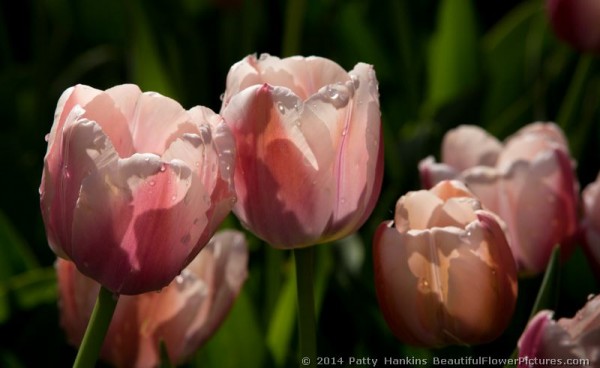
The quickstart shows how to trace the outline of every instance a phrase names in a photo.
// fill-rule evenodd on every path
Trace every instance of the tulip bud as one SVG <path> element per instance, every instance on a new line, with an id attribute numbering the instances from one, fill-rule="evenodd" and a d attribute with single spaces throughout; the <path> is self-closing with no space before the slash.
<path id="1" fill-rule="evenodd" d="M 509 247 L 496 215 L 483 209 L 480 203 L 464 185 L 457 181 L 442 181 L 429 191 L 410 192 L 398 200 L 394 220 L 380 225 L 374 238 L 373 251 L 375 274 L 375 283 L 379 305 L 390 328 L 397 338 L 405 343 L 429 347 L 439 347 L 452 344 L 477 344 L 491 341 L 502 333 L 510 320 L 515 307 L 517 292 L 516 267 Z"/>
<path id="2" fill-rule="evenodd" d="M 584 307 L 572 318 L 562 318 L 557 321 L 552 320 L 552 312 L 547 310 L 541 311 L 532 318 L 519 340 L 518 344 L 519 352 L 519 360 L 523 362 L 519 364 L 519 368 L 531 366 L 530 362 L 535 362 L 535 367 L 554 367 L 558 365 L 567 364 L 572 367 L 600 367 L 600 296 L 596 296 L 588 301 Z M 557 364 L 560 360 L 563 364 Z"/>
<path id="3" fill-rule="evenodd" d="M 159 293 L 153 292 L 131 296 L 121 296 L 108 331 L 101 353 L 102 358 L 119 367 L 157 367 L 160 360 L 159 345 L 162 340 L 173 363 L 181 363 L 194 353 L 216 330 L 225 318 L 240 290 L 247 276 L 248 251 L 246 241 L 242 233 L 235 231 L 221 231 L 214 236 L 200 254 L 166 287 Z M 58 279 L 59 299 L 61 323 L 70 342 L 76 346 L 80 344 L 90 317 L 100 285 L 78 272 L 73 263 L 59 258 L 56 264 Z"/>
<path id="4" fill-rule="evenodd" d="M 573 245 L 572 239 L 577 231 L 578 186 L 566 139 L 559 127 L 551 123 L 534 123 L 523 128 L 506 140 L 503 144 L 479 127 L 473 126 L 461 126 L 448 132 L 444 138 L 442 146 L 442 163 L 436 163 L 432 157 L 425 158 L 419 165 L 423 185 L 427 187 L 442 180 L 455 179 L 465 182 L 469 188 L 481 201 L 485 207 L 497 214 L 506 222 L 509 242 L 519 270 L 524 273 L 538 273 L 543 272 L 549 260 L 554 246 L 559 243 L 564 255 L 568 255 Z"/>
<path id="5" fill-rule="evenodd" d="M 600 1 L 596 0 L 546 0 L 546 10 L 553 30 L 559 38 L 568 43 L 573 47 L 581 51 L 587 51 L 596 52 L 600 51 Z"/>
<path id="6" fill-rule="evenodd" d="M 121 294 L 134 294 L 160 289 L 170 283 L 204 246 L 232 207 L 235 199 L 232 182 L 235 151 L 233 136 L 221 117 L 205 107 L 196 107 L 186 112 L 176 101 L 155 93 L 142 93 L 136 85 L 120 85 L 103 92 L 80 84 L 65 91 L 59 100 L 51 132 L 47 137 L 48 145 L 40 189 L 42 214 L 50 247 L 58 256 L 73 261 L 80 272 L 94 279 L 113 292 Z"/>
<path id="7" fill-rule="evenodd" d="M 307 246 L 344 237 L 357 230 L 366 220 L 374 208 L 381 187 L 383 171 L 383 148 L 381 133 L 378 85 L 373 67 L 359 62 L 352 71 L 347 72 L 334 62 L 320 57 L 293 57 L 282 59 L 264 54 L 259 58 L 249 56 L 234 65 L 229 72 L 221 112 L 236 137 L 237 161 L 234 182 L 238 199 L 233 211 L 245 226 L 272 245 L 279 248 L 291 248 Z"/>

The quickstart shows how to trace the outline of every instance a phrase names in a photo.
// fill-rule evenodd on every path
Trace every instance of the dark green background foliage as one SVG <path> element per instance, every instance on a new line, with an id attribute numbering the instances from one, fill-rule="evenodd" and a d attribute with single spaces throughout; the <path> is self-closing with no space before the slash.
<path id="1" fill-rule="evenodd" d="M 600 63 L 597 57 L 577 53 L 553 37 L 546 20 L 542 1 L 481 1 L 335 0 L 309 1 L 288 14 L 286 2 L 271 0 L 166 0 L 152 1 L 130 0 L 3 0 L 0 7 L 0 262 L 0 367 L 69 366 L 76 355 L 59 327 L 53 254 L 46 241 L 40 214 L 38 190 L 46 145 L 43 137 L 49 132 L 57 99 L 65 88 L 81 82 L 102 89 L 128 81 L 177 99 L 187 108 L 200 104 L 218 111 L 229 66 L 251 53 L 319 55 L 333 60 L 349 71 L 359 61 L 373 64 L 378 75 L 385 145 L 385 179 L 379 203 L 369 221 L 357 235 L 318 248 L 316 276 L 319 356 L 337 357 L 406 358 L 411 357 L 509 356 L 528 318 L 542 276 L 521 280 L 517 311 L 510 327 L 495 343 L 474 347 L 457 347 L 435 350 L 411 348 L 395 340 L 380 314 L 375 298 L 371 250 L 372 233 L 379 223 L 392 217 L 396 199 L 406 191 L 418 189 L 417 161 L 430 154 L 438 155 L 443 133 L 459 124 L 479 124 L 502 139 L 527 123 L 539 120 L 556 120 L 568 135 L 582 188 L 594 179 L 600 167 L 599 132 Z M 250 277 L 222 329 L 196 355 L 188 366 L 237 367 L 276 367 L 297 365 L 296 317 L 293 272 L 289 252 L 274 251 L 251 235 Z M 571 316 L 598 287 L 581 250 L 560 267 L 560 282 L 555 306 L 558 316 Z M 299 37 L 283 35 L 294 22 L 300 25 Z M 232 215 L 223 226 L 240 227 Z"/>

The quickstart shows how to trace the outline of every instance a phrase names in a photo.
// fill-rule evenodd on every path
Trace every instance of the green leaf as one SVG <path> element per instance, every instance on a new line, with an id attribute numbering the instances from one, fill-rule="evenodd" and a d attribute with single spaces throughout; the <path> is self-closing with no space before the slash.
<path id="1" fill-rule="evenodd" d="M 479 45 L 475 14 L 470 0 L 451 0 L 440 3 L 436 32 L 431 40 L 428 64 L 429 77 L 428 82 L 428 95 L 426 107 L 426 113 L 431 114 L 437 110 L 437 108 L 463 93 L 469 88 L 474 87 L 479 78 Z"/>
<path id="2" fill-rule="evenodd" d="M 242 290 L 227 318 L 223 324 L 201 350 L 194 360 L 195 366 L 209 367 L 230 368 L 244 367 L 247 368 L 261 368 L 265 366 L 266 352 L 266 348 L 264 344 L 264 337 L 261 333 L 256 312 L 254 309 L 250 298 L 244 290 Z"/>
<path id="3" fill-rule="evenodd" d="M 160 363 L 159 368 L 173 368 L 173 364 L 171 362 L 166 345 L 162 339 L 161 338 L 159 345 L 160 359 Z"/>
<path id="4" fill-rule="evenodd" d="M 41 304 L 50 303 L 55 303 L 57 299 L 57 292 L 56 271 L 53 267 L 35 269 L 13 277 L 9 281 L 10 293 L 16 304 L 19 309 L 31 309 Z"/>
<path id="5" fill-rule="evenodd" d="M 133 32 L 131 52 L 132 56 L 131 71 L 134 83 L 138 84 L 143 91 L 154 91 L 173 98 L 177 98 L 173 87 L 159 52 L 156 41 L 153 37 L 152 29 L 147 19 L 142 6 L 138 1 L 134 1 L 132 4 L 135 10 L 131 12 Z"/>
<path id="6" fill-rule="evenodd" d="M 488 122 L 487 127 L 506 127 L 511 132 L 515 124 L 522 124 L 526 112 L 532 106 L 531 93 L 528 87 L 535 72 L 539 72 L 541 49 L 538 44 L 533 45 L 523 40 L 539 39 L 531 35 L 539 36 L 543 21 L 543 16 L 539 1 L 527 1 L 517 6 L 494 26 L 483 38 L 483 48 L 485 55 L 486 69 L 488 81 L 487 86 L 487 94 L 483 109 L 483 121 Z M 493 131 L 496 134 L 508 133 Z"/>
<path id="7" fill-rule="evenodd" d="M 554 310 L 555 308 L 558 297 L 560 270 L 559 260 L 560 258 L 560 246 L 555 246 L 550 259 L 534 304 L 534 305 L 530 314 L 530 319 L 541 310 L 547 309 Z"/>
<path id="8" fill-rule="evenodd" d="M 7 217 L 0 210 L 0 254 L 3 254 L 0 258 L 0 281 L 5 280 L 14 275 L 27 271 L 36 267 L 37 263 L 33 255 L 30 251 L 27 245 L 14 228 Z"/>
<path id="9" fill-rule="evenodd" d="M 296 325 L 297 308 L 296 297 L 296 277 L 295 266 L 291 266 L 289 270 L 288 276 L 282 288 L 272 317 L 267 335 L 267 345 L 272 354 L 277 366 L 283 366 L 288 355 Z"/>

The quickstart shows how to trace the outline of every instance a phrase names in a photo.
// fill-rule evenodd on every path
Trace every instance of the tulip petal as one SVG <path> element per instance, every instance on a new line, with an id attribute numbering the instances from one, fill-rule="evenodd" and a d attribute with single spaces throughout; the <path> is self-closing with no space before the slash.
<path id="1" fill-rule="evenodd" d="M 323 122 L 303 121 L 300 128 L 297 124 L 298 113 L 294 107 L 298 100 L 286 88 L 275 88 L 265 85 L 248 88 L 234 96 L 222 113 L 237 138 L 237 168 L 235 175 L 236 190 L 239 200 L 233 210 L 243 223 L 253 223 L 253 231 L 275 247 L 283 247 L 301 244 L 312 244 L 322 232 L 332 214 L 331 206 L 323 206 L 323 203 L 331 203 L 334 193 L 328 168 L 333 158 L 333 153 L 320 153 L 327 150 L 333 152 L 326 139 L 329 135 Z M 312 138 L 320 135 L 320 144 Z M 271 232 L 272 228 L 280 229 L 277 233 Z M 253 200 L 246 200 L 252 194 Z"/>
<path id="2" fill-rule="evenodd" d="M 494 166 L 498 156 L 502 149 L 502 144 L 494 137 L 478 126 L 468 125 L 463 125 L 448 132 L 444 137 L 442 145 L 442 162 L 452 167 L 458 171 L 461 171 L 473 166 L 483 165 L 484 166 Z"/>
<path id="3" fill-rule="evenodd" d="M 224 107 L 233 95 L 251 86 L 266 83 L 272 85 L 285 87 L 293 91 L 300 99 L 304 101 L 317 92 L 322 86 L 342 82 L 346 82 L 349 78 L 345 70 L 336 63 L 328 59 L 313 56 L 304 58 L 299 56 L 295 56 L 282 59 L 262 53 L 258 60 L 254 54 L 233 65 L 228 75 L 227 82 L 227 89 L 224 99 Z"/>
<path id="4" fill-rule="evenodd" d="M 381 122 L 377 81 L 372 66 L 360 62 L 350 73 L 352 81 L 344 84 L 349 93 L 350 102 L 343 108 L 337 109 L 337 122 L 336 126 L 343 130 L 335 132 L 332 138 L 337 149 L 334 167 L 334 177 L 336 181 L 336 196 L 334 210 L 333 227 L 327 232 L 333 234 L 332 238 L 337 238 L 341 234 L 346 234 L 362 225 L 371 213 L 375 205 L 381 189 L 383 173 L 383 146 L 381 138 Z M 340 88 L 335 93 L 339 94 L 338 100 L 343 92 Z M 330 99 L 334 96 L 329 95 Z"/>
<path id="5" fill-rule="evenodd" d="M 99 281 L 112 291 L 125 294 L 159 289 L 181 271 L 181 259 L 188 258 L 195 250 L 197 240 L 204 229 L 207 220 L 201 206 L 202 198 L 197 191 L 191 191 L 192 176 L 190 168 L 181 161 L 162 162 L 157 156 L 150 154 L 136 154 L 128 158 L 120 159 L 113 154 L 106 164 L 98 167 L 83 179 L 73 218 L 72 243 L 79 245 L 72 249 L 70 255 L 83 273 Z M 83 134 L 102 136 L 102 132 L 95 123 L 76 125 Z M 188 206 L 200 206 L 199 210 L 189 211 Z M 85 149 L 89 152 L 101 148 L 92 146 Z M 98 262 L 99 251 L 106 262 Z M 103 147 L 109 145 L 102 141 Z"/>
<path id="6" fill-rule="evenodd" d="M 552 312 L 548 310 L 542 310 L 535 315 L 528 323 L 522 336 L 520 337 L 517 345 L 519 350 L 519 357 L 528 357 L 533 358 L 538 356 L 538 349 L 542 341 L 544 332 L 548 324 L 552 322 Z"/>
<path id="7" fill-rule="evenodd" d="M 186 133 L 194 133 L 196 130 L 187 113 L 178 102 L 155 92 L 147 92 L 141 93 L 136 86 L 128 85 L 114 87 L 105 92 L 118 102 L 118 106 L 129 125 L 130 134 L 132 138 L 134 147 L 136 152 L 146 152 L 161 155 L 176 138 Z"/>
<path id="8" fill-rule="evenodd" d="M 463 173 L 463 178 L 471 190 L 481 199 L 483 204 L 506 221 L 510 234 L 509 242 L 520 269 L 535 272 L 541 272 L 547 263 L 556 239 L 567 239 L 575 233 L 577 226 L 575 222 L 576 215 L 576 201 L 573 175 L 569 160 L 564 151 L 560 149 L 554 149 L 538 155 L 532 162 L 516 161 L 505 171 L 471 169 Z M 545 231 L 531 231 L 531 229 L 545 229 Z"/>
<path id="9" fill-rule="evenodd" d="M 435 162 L 434 156 L 429 156 L 419 162 L 418 166 L 421 184 L 424 189 L 430 189 L 438 183 L 444 180 L 453 180 L 459 176 L 459 172 L 447 164 Z"/>

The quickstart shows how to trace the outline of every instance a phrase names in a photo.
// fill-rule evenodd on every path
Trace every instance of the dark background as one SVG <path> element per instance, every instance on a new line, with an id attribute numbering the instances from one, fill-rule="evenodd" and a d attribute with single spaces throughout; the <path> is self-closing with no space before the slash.
<path id="1" fill-rule="evenodd" d="M 337 357 L 393 358 L 482 356 L 509 357 L 525 325 L 542 277 L 521 278 L 518 306 L 511 326 L 496 342 L 476 347 L 456 347 L 434 350 L 412 348 L 395 341 L 378 310 L 373 285 L 371 238 L 376 225 L 393 216 L 394 203 L 401 194 L 419 188 L 417 162 L 431 153 L 439 157 L 439 146 L 445 131 L 460 124 L 478 124 L 502 139 L 528 123 L 540 120 L 556 120 L 568 136 L 582 187 L 594 180 L 600 168 L 599 125 L 600 74 L 597 57 L 576 52 L 556 39 L 549 27 L 542 1 L 327 0 L 299 2 L 304 5 L 288 14 L 286 1 L 236 0 L 123 1 L 119 0 L 2 0 L 0 7 L 0 270 L 0 367 L 71 366 L 76 350 L 67 344 L 59 325 L 53 264 L 55 257 L 47 245 L 40 214 L 38 190 L 46 147 L 44 137 L 50 130 L 57 99 L 67 87 L 80 83 L 103 89 L 126 82 L 175 98 L 186 108 L 202 104 L 218 112 L 229 66 L 251 53 L 316 55 L 330 58 L 349 71 L 358 61 L 374 64 L 380 85 L 380 98 L 385 139 L 385 177 L 379 204 L 367 224 L 355 236 L 318 248 L 316 279 L 318 311 L 319 356 Z M 296 315 L 291 263 L 288 252 L 275 251 L 248 234 L 251 241 L 250 276 L 224 327 L 195 356 L 190 366 L 239 367 L 297 366 Z M 599 288 L 582 253 L 579 249 L 561 268 L 556 308 L 558 316 L 570 316 Z M 300 25 L 299 37 L 285 36 L 295 21 Z M 240 227 L 232 216 L 223 226 Z M 582 83 L 573 82 L 578 72 Z"/>

